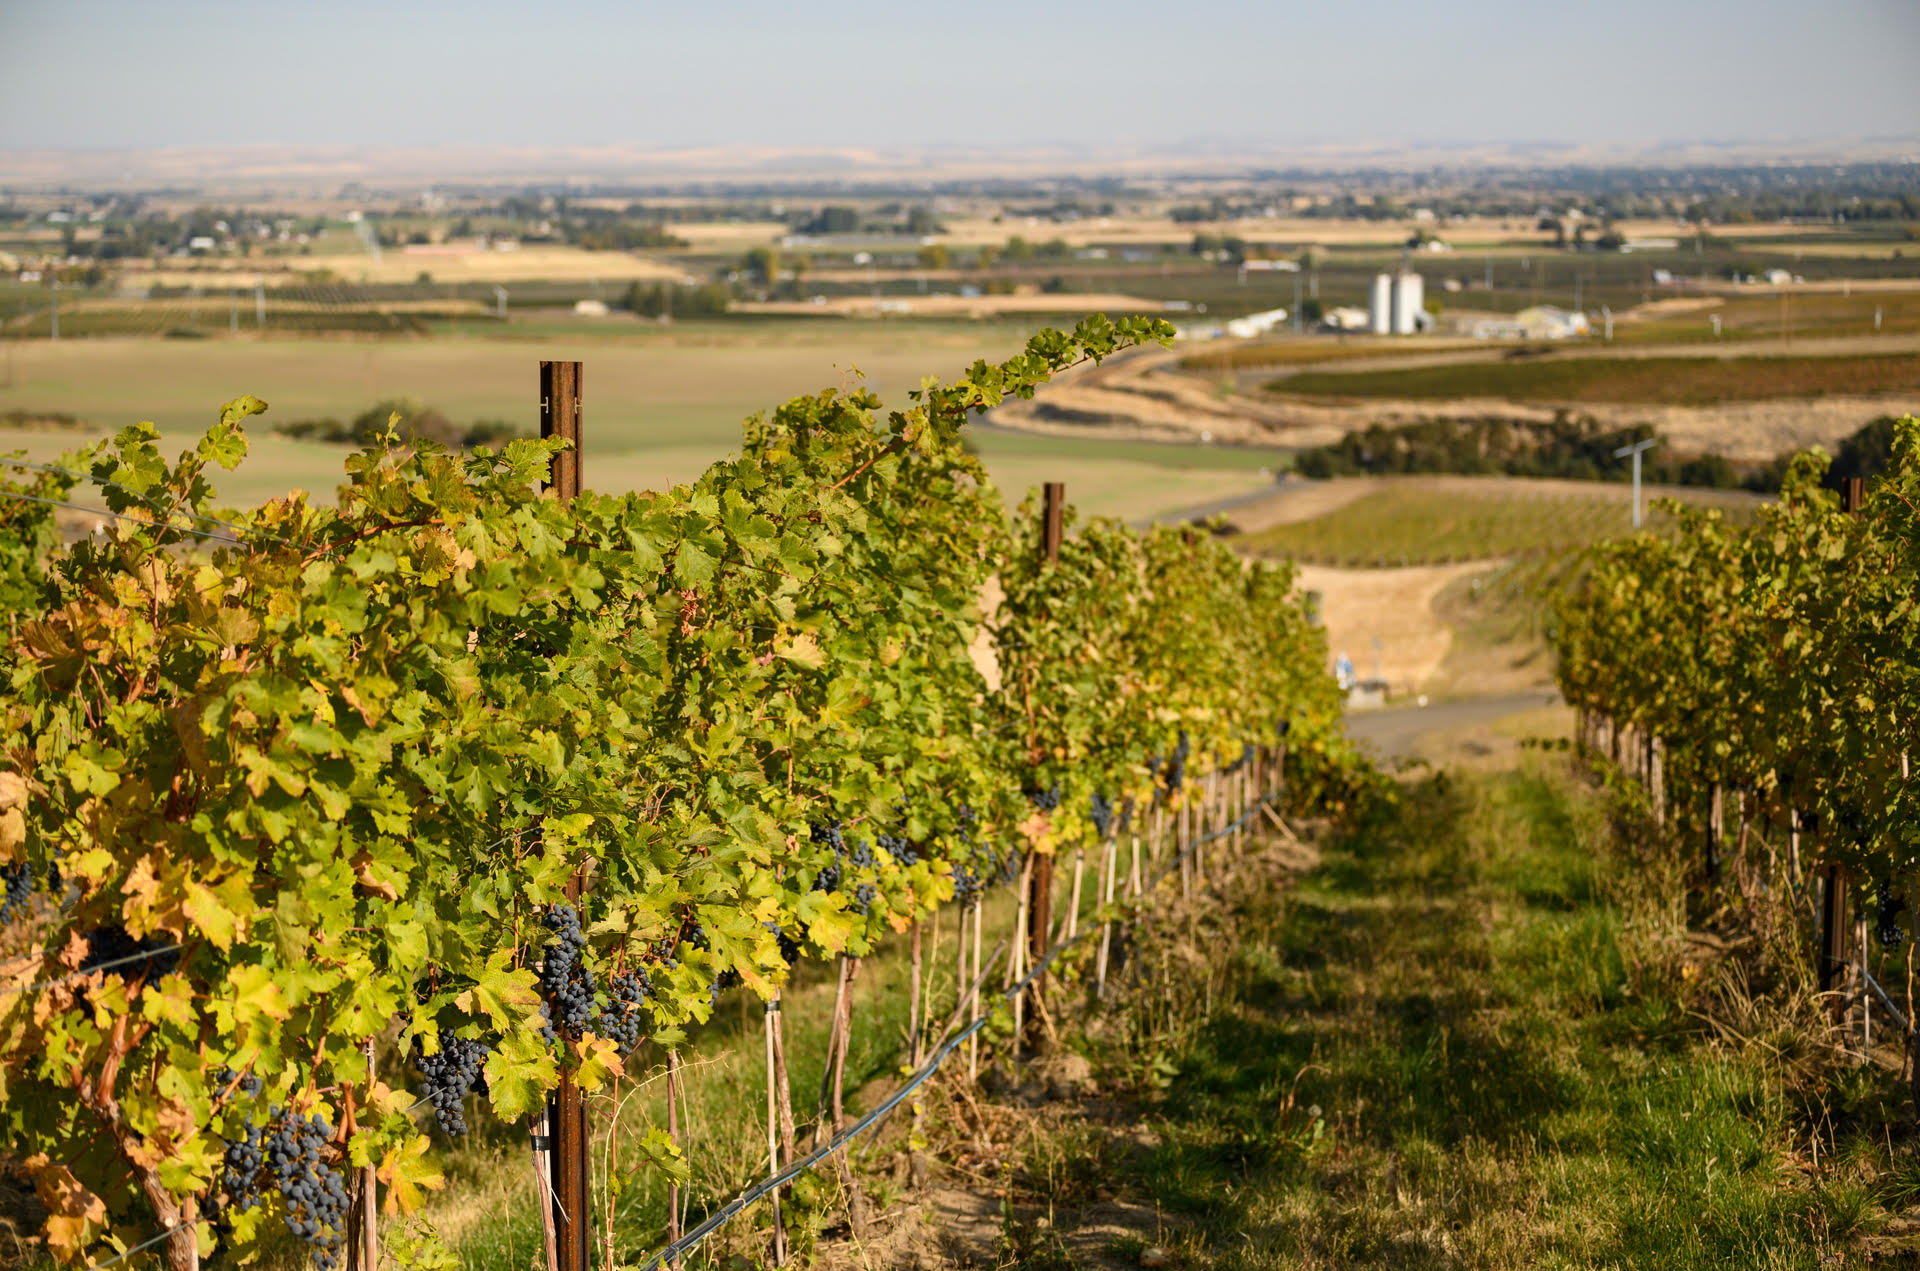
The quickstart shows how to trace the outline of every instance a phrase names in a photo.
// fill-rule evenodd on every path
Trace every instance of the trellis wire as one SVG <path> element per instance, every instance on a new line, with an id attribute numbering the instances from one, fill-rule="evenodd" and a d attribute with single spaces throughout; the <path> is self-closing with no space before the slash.
<path id="1" fill-rule="evenodd" d="M 752 1185 L 691 1230 L 640 1264 L 639 1271 L 652 1271 L 694 1249 L 710 1235 L 761 1198 L 825 1160 L 883 1118 L 942 1067 L 949 1056 L 990 1021 L 991 1015 L 980 1015 L 947 1039 L 902 1087 L 834 1139 L 772 1176 Z M 1278 799 L 1277 793 L 1265 796 L 1232 823 L 1191 841 L 1170 859 L 1143 891 L 1149 893 L 1187 856 L 1206 843 L 1234 832 Z M 1093 927 L 1061 940 L 1034 961 L 1023 977 L 1000 994 L 1004 1000 L 1012 1001 L 1042 975 L 1060 954 L 1092 933 Z M 1016 930 L 1013 937 L 1017 942 L 1023 933 Z"/>

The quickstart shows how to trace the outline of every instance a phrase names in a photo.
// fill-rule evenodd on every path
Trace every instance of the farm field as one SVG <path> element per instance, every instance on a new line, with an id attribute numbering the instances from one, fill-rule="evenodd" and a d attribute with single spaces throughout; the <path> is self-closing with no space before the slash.
<path id="1" fill-rule="evenodd" d="M 1556 556 L 1632 531 L 1630 487 L 1625 484 L 1466 477 L 1335 478 L 1324 498 L 1336 505 L 1310 518 L 1273 524 L 1243 536 L 1248 552 L 1328 565 L 1397 566 L 1492 559 L 1517 554 Z M 1651 504 L 1656 497 L 1677 497 L 1692 505 L 1721 508 L 1732 520 L 1749 519 L 1760 498 L 1740 492 L 1650 487 L 1642 490 L 1647 525 L 1658 532 L 1672 518 Z"/>
<path id="2" fill-rule="evenodd" d="M 1417 400 L 1470 398 L 1581 403 L 1704 406 L 1765 399 L 1920 392 L 1920 356 L 1900 353 L 1867 356 L 1619 359 L 1588 357 L 1561 360 L 1483 362 L 1354 373 L 1304 371 L 1273 383 L 1269 390 L 1293 396 Z"/>
<path id="3" fill-rule="evenodd" d="M 737 449 L 741 420 L 799 394 L 854 385 L 859 370 L 888 402 L 897 402 L 930 371 L 951 377 L 979 358 L 1002 358 L 1024 340 L 1025 326 L 1005 325 L 914 326 L 800 323 L 703 329 L 691 325 L 622 339 L 595 327 L 546 340 L 459 338 L 393 341 L 302 339 L 177 341 L 128 339 L 14 343 L 1 347 L 0 411 L 61 412 L 87 420 L 91 433 L 0 428 L 0 450 L 21 448 L 43 463 L 86 438 L 151 418 L 173 443 L 197 435 L 225 400 L 250 392 L 268 401 L 272 410 L 253 426 L 254 455 L 220 490 L 234 505 L 251 505 L 295 487 L 328 496 L 340 478 L 343 449 L 272 436 L 274 422 L 319 417 L 350 418 L 385 398 L 412 396 L 458 420 L 501 419 L 537 431 L 537 366 L 541 359 L 576 357 L 585 361 L 587 485 L 612 490 L 654 488 L 690 480 L 715 459 Z M 1278 455 L 1200 446 L 1055 441 L 987 430 L 975 441 L 992 475 L 1014 497 L 1040 481 L 1068 479 L 1075 502 L 1093 514 L 1143 519 L 1263 489 Z"/>

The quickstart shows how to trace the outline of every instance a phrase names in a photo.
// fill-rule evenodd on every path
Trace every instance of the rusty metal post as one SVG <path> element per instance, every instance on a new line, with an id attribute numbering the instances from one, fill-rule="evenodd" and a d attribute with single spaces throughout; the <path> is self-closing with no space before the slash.
<path id="1" fill-rule="evenodd" d="M 1051 897 L 1053 882 L 1053 857 L 1049 854 L 1036 854 L 1033 859 L 1029 887 L 1027 911 L 1028 966 L 1036 965 L 1047 950 L 1051 925 Z M 1057 565 L 1063 537 L 1065 499 L 1063 482 L 1048 482 L 1043 487 L 1043 518 L 1041 552 L 1047 565 Z M 1028 1015 L 1028 1029 L 1037 1038 L 1043 1030 L 1038 1009 Z M 1043 973 L 1033 981 L 1030 991 L 1036 1003 L 1043 999 L 1045 977 Z"/>
<path id="2" fill-rule="evenodd" d="M 556 1271 L 590 1271 L 589 1155 L 590 1147 L 585 1101 L 569 1067 L 563 1060 L 558 1087 L 548 1101 Z M 560 500 L 569 501 L 581 493 L 582 363 L 545 361 L 540 363 L 541 437 L 569 441 L 569 448 L 552 458 L 547 487 Z M 584 875 L 577 872 L 566 887 L 569 899 L 577 908 L 584 891 Z"/>
<path id="3" fill-rule="evenodd" d="M 582 362 L 542 361 L 540 367 L 541 439 L 561 439 L 570 443 L 570 447 L 552 459 L 547 487 L 563 500 L 569 500 L 581 493 L 582 391 Z"/>

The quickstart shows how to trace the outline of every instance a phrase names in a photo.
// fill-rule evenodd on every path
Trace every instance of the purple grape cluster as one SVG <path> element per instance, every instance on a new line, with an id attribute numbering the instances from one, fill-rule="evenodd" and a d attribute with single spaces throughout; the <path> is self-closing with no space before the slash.
<path id="1" fill-rule="evenodd" d="M 415 1065 L 424 1080 L 426 1098 L 433 1106 L 440 1129 L 450 1137 L 464 1135 L 469 1131 L 464 1114 L 464 1100 L 469 1092 L 484 1086 L 483 1064 L 493 1052 L 493 1047 L 476 1039 L 442 1036 L 439 1052 L 432 1055 L 416 1054 Z"/>
<path id="2" fill-rule="evenodd" d="M 338 1262 L 350 1201 L 340 1173 L 325 1163 L 322 1157 L 333 1131 L 325 1116 L 316 1114 L 308 1117 L 290 1111 L 273 1122 L 265 1139 L 266 1163 L 285 1204 L 288 1230 L 311 1246 L 315 1263 L 325 1271 L 332 1271 Z"/>
<path id="3" fill-rule="evenodd" d="M 1884 949 L 1896 950 L 1905 942 L 1905 933 L 1898 920 L 1898 914 L 1907 908 L 1907 902 L 1893 893 L 1890 880 L 1882 880 L 1876 885 L 1877 905 L 1876 937 Z"/>
<path id="4" fill-rule="evenodd" d="M 842 824 L 837 819 L 810 825 L 810 838 L 813 843 L 827 847 L 832 852 L 834 859 L 833 863 L 823 866 L 814 879 L 811 889 L 831 894 L 838 891 L 843 880 L 843 864 L 846 853 Z"/>
<path id="5" fill-rule="evenodd" d="M 1097 791 L 1092 794 L 1090 801 L 1091 818 L 1098 835 L 1102 840 L 1106 839 L 1112 831 L 1115 817 L 1115 808 L 1111 799 L 1102 792 Z"/>
<path id="6" fill-rule="evenodd" d="M 1051 812 L 1059 807 L 1063 792 L 1061 784 L 1057 780 L 1050 788 L 1028 787 L 1024 792 L 1031 804 L 1037 809 L 1043 812 Z"/>
<path id="7" fill-rule="evenodd" d="M 289 1231 L 309 1246 L 315 1263 L 324 1271 L 332 1271 L 338 1264 L 350 1201 L 341 1173 L 326 1162 L 327 1145 L 334 1131 L 325 1117 L 273 1109 L 264 1128 L 249 1120 L 240 1139 L 226 1141 L 221 1180 L 227 1207 L 246 1213 L 262 1202 L 269 1186 L 278 1191 L 285 1207 L 285 1221 Z"/>
<path id="8" fill-rule="evenodd" d="M 571 905 L 554 904 L 543 921 L 554 938 L 544 954 L 539 980 L 544 999 L 555 1008 L 547 1014 L 549 1029 L 556 1011 L 560 1025 L 571 1036 L 578 1036 L 592 1022 L 596 988 L 593 973 L 584 963 L 586 941 L 578 913 Z"/>
<path id="9" fill-rule="evenodd" d="M 5 888 L 0 894 L 0 926 L 10 922 L 17 916 L 24 916 L 30 904 L 35 888 L 35 882 L 30 866 L 25 862 L 18 862 L 0 867 L 0 887 Z"/>
<path id="10" fill-rule="evenodd" d="M 213 1082 L 216 1092 L 224 1092 L 230 1088 L 247 1097 L 256 1097 L 262 1092 L 263 1082 L 259 1077 L 249 1073 L 244 1075 L 226 1067 L 220 1067 L 214 1074 Z"/>
<path id="11" fill-rule="evenodd" d="M 120 925 L 110 925 L 89 933 L 84 937 L 88 948 L 78 970 L 84 972 L 100 967 L 125 980 L 157 979 L 171 973 L 178 966 L 179 950 L 166 948 L 166 942 L 152 937 L 133 939 Z M 153 956 L 142 959 L 137 956 L 150 951 Z"/>
<path id="12" fill-rule="evenodd" d="M 599 1035 L 615 1042 L 623 1058 L 637 1048 L 641 1040 L 642 1006 L 653 995 L 653 986 L 645 969 L 637 967 L 629 971 L 613 975 L 608 984 L 608 1003 L 602 1008 L 593 1030 Z"/>
<path id="13" fill-rule="evenodd" d="M 897 864 L 904 868 L 910 867 L 920 859 L 920 852 L 904 835 L 893 835 L 882 833 L 876 836 L 879 847 L 885 850 Z"/>

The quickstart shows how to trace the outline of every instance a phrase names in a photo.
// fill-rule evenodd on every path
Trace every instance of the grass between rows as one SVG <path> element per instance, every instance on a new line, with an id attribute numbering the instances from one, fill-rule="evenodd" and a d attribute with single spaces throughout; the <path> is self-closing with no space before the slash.
<path id="1" fill-rule="evenodd" d="M 1197 916 L 1178 940 L 1214 950 L 1191 957 L 1189 970 L 1140 985 L 1131 1009 L 1162 1024 L 1092 1034 L 1091 1051 L 1149 1051 L 1166 1087 L 1091 1116 L 1065 1117 L 1030 1139 L 1018 1188 L 1052 1223 L 1009 1223 L 1000 1266 L 1132 1265 L 1151 1241 L 1170 1247 L 1172 1266 L 1257 1270 L 1317 1267 L 1812 1267 L 1857 1262 L 1920 1264 L 1891 1211 L 1912 1201 L 1919 1176 L 1910 1114 L 1889 1070 L 1842 1060 L 1811 1009 L 1796 945 L 1776 932 L 1716 969 L 1690 940 L 1673 854 L 1627 846 L 1598 796 L 1554 759 L 1533 755 L 1519 772 L 1425 780 L 1365 826 L 1332 840 L 1317 868 L 1289 887 L 1274 883 Z M 1092 1245 L 1074 1239 L 1076 1205 L 1151 1205 L 1156 1228 Z"/>

